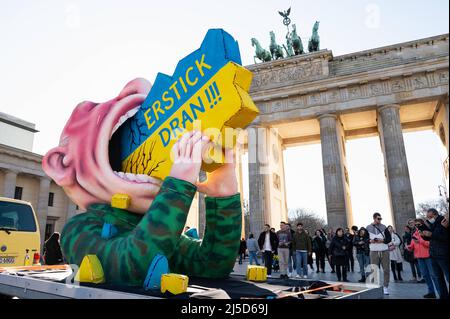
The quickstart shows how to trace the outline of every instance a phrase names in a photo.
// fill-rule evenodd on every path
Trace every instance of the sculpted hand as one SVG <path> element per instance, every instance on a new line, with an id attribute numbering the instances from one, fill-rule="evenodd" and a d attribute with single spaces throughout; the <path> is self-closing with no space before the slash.
<path id="1" fill-rule="evenodd" d="M 202 162 L 202 155 L 209 142 L 209 138 L 206 136 L 202 136 L 201 132 L 196 131 L 185 133 L 174 145 L 171 152 L 173 163 L 171 170 L 170 176 L 182 180 L 195 184 L 199 175 Z"/>
<path id="2" fill-rule="evenodd" d="M 197 183 L 198 191 L 212 197 L 224 197 L 234 195 L 238 193 L 238 187 L 235 169 L 235 162 L 234 151 L 231 149 L 225 149 L 225 162 L 222 166 L 211 173 L 208 174 L 206 181 L 201 183 Z"/>

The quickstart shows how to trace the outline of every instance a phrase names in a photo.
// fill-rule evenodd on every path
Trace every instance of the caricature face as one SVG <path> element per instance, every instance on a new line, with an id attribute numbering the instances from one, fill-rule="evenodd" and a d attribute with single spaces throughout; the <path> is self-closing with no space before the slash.
<path id="1" fill-rule="evenodd" d="M 131 199 L 131 204 L 128 210 L 137 213 L 145 213 L 159 190 L 161 181 L 150 176 L 118 173 L 112 170 L 109 155 L 109 143 L 116 125 L 124 122 L 125 119 L 131 117 L 143 102 L 151 88 L 150 83 L 144 79 L 135 79 L 127 84 L 117 97 L 104 103 L 97 103 L 86 101 L 81 103 L 76 107 L 61 133 L 59 145 L 51 150 L 44 156 L 42 165 L 45 172 L 59 185 L 63 188 L 72 201 L 84 209 L 94 203 L 110 203 L 113 195 L 118 193 L 130 195 Z"/>

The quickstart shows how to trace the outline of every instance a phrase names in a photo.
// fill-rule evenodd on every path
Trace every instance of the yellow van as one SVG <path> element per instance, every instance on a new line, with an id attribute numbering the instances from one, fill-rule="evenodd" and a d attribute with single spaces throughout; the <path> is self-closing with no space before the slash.
<path id="1" fill-rule="evenodd" d="M 19 266 L 29 266 L 39 264 L 40 256 L 40 236 L 39 227 L 36 216 L 32 206 L 29 202 L 7 198 L 0 197 L 0 267 Z"/>

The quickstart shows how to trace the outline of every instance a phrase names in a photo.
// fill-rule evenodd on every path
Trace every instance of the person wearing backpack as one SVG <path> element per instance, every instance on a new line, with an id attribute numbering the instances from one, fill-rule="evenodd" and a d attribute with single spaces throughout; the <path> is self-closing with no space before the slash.
<path id="1" fill-rule="evenodd" d="M 385 295 L 389 295 L 389 290 L 388 290 L 390 278 L 390 257 L 388 244 L 392 241 L 391 235 L 386 226 L 381 223 L 382 218 L 380 214 L 377 212 L 373 214 L 373 222 L 365 228 L 369 234 L 369 238 L 370 260 L 371 264 L 383 268 L 383 292 Z"/>
<path id="2" fill-rule="evenodd" d="M 249 255 L 249 265 L 253 265 L 253 261 L 255 261 L 258 266 L 260 265 L 257 256 L 257 254 L 260 250 L 257 240 L 255 239 L 253 234 L 251 233 L 248 238 L 246 244 Z"/>
<path id="3" fill-rule="evenodd" d="M 403 271 L 403 259 L 400 248 L 403 243 L 399 235 L 395 231 L 392 226 L 388 226 L 388 229 L 391 234 L 392 241 L 388 244 L 389 248 L 390 260 L 391 264 L 391 268 L 395 282 L 403 281 L 401 274 L 402 269 Z"/>

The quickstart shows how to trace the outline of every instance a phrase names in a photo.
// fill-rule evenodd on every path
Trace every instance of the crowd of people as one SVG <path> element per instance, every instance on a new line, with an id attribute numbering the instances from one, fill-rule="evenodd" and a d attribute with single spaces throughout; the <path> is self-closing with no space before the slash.
<path id="1" fill-rule="evenodd" d="M 267 276 L 272 278 L 272 271 L 279 270 L 281 279 L 296 278 L 308 278 L 308 266 L 313 270 L 313 256 L 314 254 L 317 273 L 325 273 L 325 265 L 327 260 L 331 269 L 331 273 L 335 273 L 338 281 L 348 282 L 348 272 L 354 272 L 355 262 L 355 256 L 359 266 L 359 272 L 361 276 L 359 282 L 363 283 L 374 278 L 368 275 L 383 273 L 383 288 L 384 294 L 389 295 L 388 289 L 392 271 L 394 282 L 404 282 L 402 274 L 404 262 L 409 263 L 413 275 L 409 282 L 426 283 L 428 290 L 423 298 L 448 298 L 449 265 L 448 254 L 448 214 L 444 216 L 440 215 L 437 210 L 430 208 L 426 214 L 426 219 L 410 219 L 405 226 L 403 235 L 398 234 L 392 226 L 385 226 L 382 222 L 381 214 L 373 213 L 373 221 L 366 227 L 353 226 L 349 228 L 325 229 L 316 229 L 312 237 L 301 222 L 296 225 L 295 230 L 290 223 L 281 222 L 280 230 L 276 231 L 267 223 L 257 240 L 252 233 L 247 240 L 242 239 L 239 251 L 239 264 L 244 261 L 247 251 L 250 258 L 249 264 L 260 265 L 257 255 L 261 255 L 263 264 L 267 269 Z"/>

